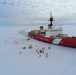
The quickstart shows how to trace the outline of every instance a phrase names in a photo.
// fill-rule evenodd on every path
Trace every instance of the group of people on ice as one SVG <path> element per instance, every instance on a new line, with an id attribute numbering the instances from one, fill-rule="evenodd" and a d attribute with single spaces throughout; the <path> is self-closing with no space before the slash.
<path id="1" fill-rule="evenodd" d="M 41 54 L 44 53 L 45 53 L 45 48 L 43 48 L 39 50 L 36 50 L 37 54 L 39 54 L 39 57 L 41 57 Z M 46 59 L 48 56 L 48 52 L 46 52 Z"/>
<path id="2" fill-rule="evenodd" d="M 44 47 L 40 49 L 36 49 L 37 55 L 38 53 L 40 58 L 43 53 L 46 55 L 46 59 L 48 56 L 48 51 L 47 53 Z M 32 49 L 33 48 L 32 44 L 29 44 L 28 49 Z M 25 45 L 23 48 L 22 46 L 22 49 L 26 49 Z M 48 49 L 51 49 L 49 46 Z M 36 44 L 36 46 L 37 46 L 37 45 Z M 21 55 L 21 52 L 20 53 Z"/>

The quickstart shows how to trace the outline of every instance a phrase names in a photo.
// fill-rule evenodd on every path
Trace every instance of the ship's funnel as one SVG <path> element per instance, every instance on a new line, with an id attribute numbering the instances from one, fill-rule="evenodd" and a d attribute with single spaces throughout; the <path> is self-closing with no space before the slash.
<path id="1" fill-rule="evenodd" d="M 44 29 L 43 26 L 40 26 L 40 30 L 43 30 Z"/>

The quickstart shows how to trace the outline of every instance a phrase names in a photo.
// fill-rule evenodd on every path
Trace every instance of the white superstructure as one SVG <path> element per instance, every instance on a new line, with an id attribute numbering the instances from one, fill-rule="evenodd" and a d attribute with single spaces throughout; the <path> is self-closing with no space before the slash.
<path id="1" fill-rule="evenodd" d="M 45 37 L 49 37 L 56 36 L 63 33 L 63 29 L 61 27 L 57 28 L 47 29 L 45 36 Z"/>

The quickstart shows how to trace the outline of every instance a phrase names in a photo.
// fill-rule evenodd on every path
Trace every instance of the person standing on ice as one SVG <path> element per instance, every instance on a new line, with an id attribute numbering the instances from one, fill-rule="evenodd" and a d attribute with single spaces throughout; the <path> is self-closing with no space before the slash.
<path id="1" fill-rule="evenodd" d="M 49 47 L 48 47 L 49 49 L 51 48 Z"/>
<path id="2" fill-rule="evenodd" d="M 21 52 L 20 53 L 21 55 Z"/>
<path id="3" fill-rule="evenodd" d="M 46 53 L 46 59 L 48 57 L 48 53 Z"/>

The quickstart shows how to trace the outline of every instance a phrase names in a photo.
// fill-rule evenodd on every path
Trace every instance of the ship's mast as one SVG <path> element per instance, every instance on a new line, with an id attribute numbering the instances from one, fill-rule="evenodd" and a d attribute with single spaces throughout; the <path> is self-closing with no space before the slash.
<path id="1" fill-rule="evenodd" d="M 50 25 L 53 26 L 52 21 L 53 21 L 52 12 L 50 15 Z"/>

